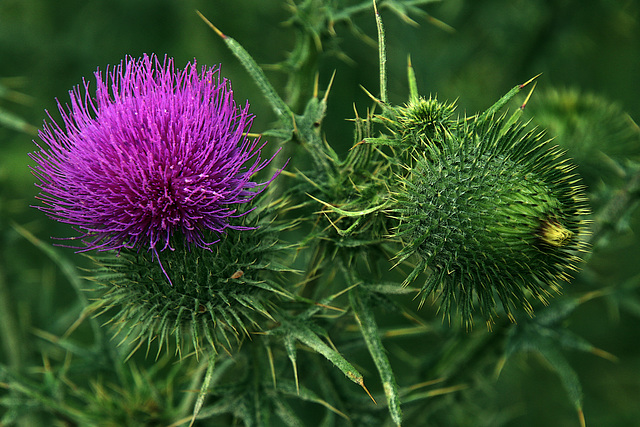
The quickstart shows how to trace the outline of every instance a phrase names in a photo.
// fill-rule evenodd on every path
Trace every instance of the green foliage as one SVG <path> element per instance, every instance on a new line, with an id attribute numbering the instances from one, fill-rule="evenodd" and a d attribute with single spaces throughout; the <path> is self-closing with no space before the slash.
<path id="1" fill-rule="evenodd" d="M 27 95 L 12 88 L 20 83 L 20 79 L 8 79 L 0 79 L 0 125 L 9 128 L 30 134 L 35 134 L 37 131 L 35 127 L 28 123 L 25 119 L 3 106 L 5 102 L 10 101 L 15 104 L 32 104 L 32 99 Z"/>
<path id="2" fill-rule="evenodd" d="M 633 324 L 640 312 L 636 230 L 640 181 L 640 132 L 631 117 L 638 112 L 580 90 L 551 89 L 543 57 L 564 58 L 569 52 L 553 52 L 547 40 L 570 42 L 581 24 L 562 21 L 577 10 L 571 2 L 559 4 L 443 1 L 440 6 L 429 0 L 287 1 L 285 28 L 264 21 L 278 2 L 244 2 L 261 8 L 221 2 L 214 11 L 195 0 L 189 4 L 188 46 L 204 46 L 198 55 L 236 71 L 234 90 L 250 99 L 265 138 L 281 143 L 290 164 L 236 225 L 249 229 L 229 231 L 209 249 L 163 251 L 160 256 L 124 250 L 81 257 L 43 241 L 60 227 L 28 209 L 30 197 L 21 192 L 12 164 L 0 159 L 0 339 L 0 425 L 156 426 L 203 425 L 291 426 L 392 425 L 468 426 L 585 425 L 629 425 L 637 420 L 636 396 L 623 397 L 638 387 L 632 358 L 637 357 Z M 32 132 L 27 85 L 0 79 L 0 132 Z M 618 32 L 632 32 L 630 6 L 598 1 L 596 18 L 609 17 Z M 80 74 L 120 59 L 120 45 L 115 58 L 90 56 Z M 532 79 L 505 92 L 501 85 L 524 80 L 542 71 L 537 91 Z M 140 2 L 155 10 L 181 10 L 184 6 Z M 491 324 L 491 329 L 469 327 L 478 314 Z M 560 381 L 544 383 L 541 368 L 549 368 Z M 49 25 L 75 22 L 72 16 L 55 15 Z M 529 49 L 518 41 L 526 30 L 532 33 Z M 619 68 L 600 83 L 615 86 Z M 60 97 L 78 78 L 63 87 L 47 89 Z M 439 95 L 422 95 L 417 87 L 437 88 Z M 450 18 L 457 31 L 430 15 Z M 435 25 L 420 29 L 408 25 L 426 21 Z M 506 54 L 490 58 L 498 44 Z M 289 48 L 286 58 L 268 56 Z M 97 41 L 86 39 L 94 56 Z M 170 12 L 171 22 L 186 19 Z M 344 123 L 352 107 L 356 117 Z M 57 56 L 68 48 L 55 46 Z"/>

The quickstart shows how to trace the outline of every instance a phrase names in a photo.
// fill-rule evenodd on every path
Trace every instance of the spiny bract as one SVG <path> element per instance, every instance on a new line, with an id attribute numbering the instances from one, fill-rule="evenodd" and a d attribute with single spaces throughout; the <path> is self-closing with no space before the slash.
<path id="1" fill-rule="evenodd" d="M 405 245 L 398 255 L 400 262 L 416 254 L 417 264 L 405 282 L 412 282 L 421 272 L 428 271 L 428 277 L 422 289 L 422 302 L 431 293 L 442 299 L 441 310 L 449 316 L 457 306 L 467 326 L 471 325 L 474 300 L 478 303 L 482 314 L 490 324 L 496 314 L 497 297 L 509 318 L 513 319 L 513 311 L 520 306 L 530 314 L 533 310 L 529 299 L 530 295 L 546 303 L 547 297 L 560 291 L 560 282 L 569 279 L 569 271 L 575 270 L 579 259 L 575 253 L 581 249 L 580 236 L 584 233 L 583 218 L 588 211 L 582 186 L 559 149 L 544 142 L 543 134 L 525 130 L 526 124 L 508 121 L 503 117 L 462 121 L 460 127 L 451 129 L 451 138 L 414 152 L 415 163 L 396 195 L 397 206 L 395 210 L 401 221 L 397 234 Z"/>
<path id="2" fill-rule="evenodd" d="M 243 230 L 231 228 L 212 247 L 187 250 L 165 251 L 159 256 L 172 282 L 168 282 L 163 270 L 150 252 L 121 251 L 118 256 L 95 258 L 100 266 L 93 278 L 104 290 L 96 306 L 106 310 L 115 309 L 111 322 L 119 333 L 126 332 L 124 337 L 139 342 L 159 340 L 159 350 L 171 340 L 175 340 L 176 350 L 182 354 L 188 344 L 199 353 L 205 347 L 216 350 L 219 345 L 229 351 L 251 332 L 263 329 L 265 321 L 273 320 L 270 302 L 277 297 L 289 298 L 290 294 L 278 284 L 277 277 L 280 272 L 292 270 L 280 264 L 288 246 L 278 243 L 277 235 L 285 226 L 260 218 L 260 214 L 255 210 L 240 220 Z"/>
<path id="3" fill-rule="evenodd" d="M 454 114 L 456 108 L 455 103 L 448 103 L 438 102 L 437 98 L 433 97 L 425 98 L 421 97 L 417 97 L 404 106 L 393 108 L 396 120 L 389 122 L 401 135 L 403 142 L 408 142 L 413 145 L 417 142 L 423 144 L 433 143 L 447 137 L 451 128 L 455 126 L 456 122 L 456 118 Z M 392 107 L 386 106 L 387 110 Z M 397 126 L 392 125 L 397 122 Z"/>

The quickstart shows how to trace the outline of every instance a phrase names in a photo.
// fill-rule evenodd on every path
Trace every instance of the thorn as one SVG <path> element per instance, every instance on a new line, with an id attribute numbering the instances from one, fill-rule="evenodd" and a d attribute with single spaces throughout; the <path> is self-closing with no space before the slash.
<path id="1" fill-rule="evenodd" d="M 270 346 L 267 346 L 267 350 L 270 368 L 271 370 L 273 385 L 274 391 L 277 387 L 276 378 L 276 375 L 274 363 L 272 351 Z"/>
<path id="2" fill-rule="evenodd" d="M 335 76 L 337 71 L 335 69 L 334 71 L 331 78 L 326 90 L 323 98 L 323 102 L 327 103 L 328 96 L 333 84 Z"/>
<path id="3" fill-rule="evenodd" d="M 314 83 L 313 94 L 313 98 L 317 98 L 318 94 L 319 78 L 319 73 L 317 73 L 315 74 Z"/>
<path id="4" fill-rule="evenodd" d="M 441 377 L 436 379 L 427 381 L 409 386 L 408 389 L 410 391 L 415 391 L 421 388 L 429 387 L 429 386 L 440 383 L 446 380 L 446 378 L 445 377 Z"/>
<path id="5" fill-rule="evenodd" d="M 526 98 L 522 105 L 520 106 L 520 110 L 524 110 L 535 89 L 537 82 L 534 82 L 534 84 Z"/>
<path id="6" fill-rule="evenodd" d="M 499 378 L 502 371 L 506 363 L 507 359 L 504 355 L 498 361 L 494 371 L 494 379 L 496 380 Z"/>
<path id="7" fill-rule="evenodd" d="M 332 299 L 334 299 L 345 293 L 358 286 L 359 286 L 359 283 L 356 283 L 339 292 L 335 294 L 330 297 Z"/>
<path id="8" fill-rule="evenodd" d="M 298 134 L 298 131 L 297 124 L 295 116 L 293 112 L 291 112 L 291 117 L 293 128 L 293 132 L 294 134 Z"/>
<path id="9" fill-rule="evenodd" d="M 367 142 L 363 139 L 363 140 L 353 145 L 349 150 L 349 151 L 352 150 L 358 146 Z"/>
<path id="10" fill-rule="evenodd" d="M 324 308 L 341 312 L 346 312 L 346 310 L 341 308 L 335 307 L 328 305 L 320 303 L 315 303 L 316 306 Z"/>
<path id="11" fill-rule="evenodd" d="M 430 15 L 425 19 L 431 24 L 450 34 L 456 33 L 456 29 L 450 25 Z"/>
<path id="12" fill-rule="evenodd" d="M 582 410 L 583 409 L 579 409 L 578 411 L 578 415 L 580 424 L 581 427 L 586 427 L 586 423 L 584 414 Z"/>
<path id="13" fill-rule="evenodd" d="M 616 363 L 619 361 L 618 357 L 604 350 L 594 347 L 589 351 L 593 354 L 602 358 L 610 361 Z"/>
<path id="14" fill-rule="evenodd" d="M 227 36 L 223 33 L 206 18 L 200 11 L 196 9 L 196 12 L 203 21 L 215 32 L 223 39 L 227 39 Z"/>
<path id="15" fill-rule="evenodd" d="M 531 79 L 524 83 L 519 86 L 520 90 L 521 89 L 523 88 L 536 79 L 541 75 L 543 74 L 541 73 L 539 73 L 539 74 L 531 78 Z"/>
<path id="16" fill-rule="evenodd" d="M 67 339 L 76 329 L 84 320 L 86 320 L 91 313 L 91 311 L 85 309 L 81 313 L 77 320 L 73 323 L 61 337 L 62 340 Z"/>
<path id="17" fill-rule="evenodd" d="M 361 377 L 358 382 L 358 384 L 362 387 L 373 402 L 373 403 L 377 405 L 377 403 L 376 401 L 364 384 L 364 381 Z"/>
<path id="18" fill-rule="evenodd" d="M 296 391 L 298 396 L 300 395 L 299 382 L 298 377 L 297 364 L 294 363 L 293 366 L 295 380 L 296 386 Z"/>
<path id="19" fill-rule="evenodd" d="M 382 104 L 383 102 L 377 98 L 372 94 L 365 88 L 362 86 L 360 86 L 361 88 L 365 93 L 368 96 L 375 102 L 379 104 Z"/>

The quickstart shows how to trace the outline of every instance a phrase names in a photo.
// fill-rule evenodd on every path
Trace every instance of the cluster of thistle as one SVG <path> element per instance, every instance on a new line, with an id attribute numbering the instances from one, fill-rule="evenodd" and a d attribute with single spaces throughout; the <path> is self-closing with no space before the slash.
<path id="1" fill-rule="evenodd" d="M 546 303 L 577 268 L 587 206 L 582 186 L 560 151 L 546 141 L 544 135 L 519 120 L 520 110 L 510 116 L 499 110 L 525 86 L 518 86 L 485 112 L 471 117 L 458 117 L 455 105 L 419 97 L 413 80 L 410 100 L 405 106 L 392 106 L 383 98 L 375 102 L 379 113 L 356 119 L 355 146 L 342 161 L 317 131 L 325 113 L 326 101 L 313 96 L 302 116 L 294 115 L 278 97 L 271 100 L 282 121 L 287 144 L 300 144 L 292 160 L 298 167 L 287 176 L 294 184 L 278 187 L 284 159 L 276 166 L 258 137 L 252 139 L 249 133 L 253 118 L 247 108 L 236 105 L 229 82 L 221 77 L 218 68 L 197 67 L 195 61 L 178 70 L 172 59 L 146 55 L 139 59 L 127 57 L 119 66 L 95 75 L 95 89 L 87 82 L 70 92 L 70 105 L 59 105 L 62 124 L 50 117 L 39 136 L 45 145 L 31 155 L 39 182 L 41 210 L 57 221 L 72 225 L 79 235 L 71 238 L 81 242 L 80 252 L 89 252 L 98 265 L 93 278 L 103 291 L 90 309 L 110 316 L 108 323 L 135 344 L 158 342 L 158 350 L 175 345 L 176 352 L 233 352 L 256 333 L 282 338 L 297 379 L 296 342 L 327 358 L 351 380 L 364 387 L 362 375 L 321 337 L 327 332 L 310 321 L 321 310 L 353 311 L 382 379 L 392 418 L 400 424 L 399 393 L 378 333 L 372 306 L 415 282 L 422 303 L 432 298 L 445 316 L 459 318 L 469 327 L 476 312 L 490 323 L 499 315 L 514 320 L 519 312 L 532 313 L 536 300 Z M 299 223 L 312 224 L 299 243 L 287 244 L 283 235 Z M 400 269 L 410 266 L 402 281 L 387 282 L 380 271 L 394 266 Z M 292 272 L 295 255 L 304 262 L 304 279 L 294 279 L 283 273 Z M 347 309 L 332 306 L 334 298 L 348 292 Z M 239 46 L 234 47 L 248 66 L 258 68 Z M 212 378 L 212 361 L 200 396 Z"/>
<path id="2" fill-rule="evenodd" d="M 117 257 L 98 258 L 113 273 L 107 294 L 127 308 L 118 317 L 134 317 L 135 307 L 146 305 L 145 314 L 135 319 L 160 318 L 161 342 L 184 320 L 200 317 L 240 327 L 255 321 L 233 307 L 246 307 L 270 317 L 260 301 L 246 296 L 258 290 L 284 294 L 254 276 L 256 271 L 278 266 L 269 257 L 280 248 L 276 235 L 285 226 L 268 223 L 283 201 L 272 202 L 266 215 L 264 202 L 246 207 L 278 174 L 259 184 L 249 180 L 270 162 L 261 160 L 258 142 L 247 138 L 252 116 L 235 105 L 228 83 L 218 77 L 216 68 L 199 71 L 194 63 L 176 72 L 172 60 L 145 56 L 138 60 L 129 57 L 104 80 L 98 71 L 96 97 L 90 98 L 88 84 L 71 92 L 71 111 L 60 109 L 66 129 L 51 122 L 40 135 L 50 148 L 34 154 L 45 213 L 82 231 L 83 250 L 117 251 Z M 519 305 L 531 312 L 526 292 L 544 301 L 575 266 L 586 200 L 577 179 L 557 148 L 546 143 L 543 136 L 515 119 L 497 115 L 497 107 L 470 118 L 455 117 L 455 105 L 413 95 L 408 105 L 396 107 L 380 102 L 382 112 L 377 118 L 391 133 L 382 137 L 361 139 L 364 144 L 391 147 L 391 155 L 358 146 L 333 175 L 329 197 L 336 213 L 358 218 L 337 234 L 347 237 L 368 230 L 369 242 L 348 240 L 351 248 L 385 240 L 389 234 L 402 242 L 398 264 L 415 255 L 418 260 L 406 283 L 428 270 L 422 299 L 438 289 L 444 300 L 444 311 L 449 314 L 457 300 L 465 319 L 470 320 L 473 302 L 477 298 L 481 313 L 490 318 L 495 312 L 497 296 L 508 316 Z M 212 344 L 216 341 L 208 326 L 194 321 L 193 328 L 204 326 L 192 339 L 205 336 Z M 359 224 L 364 216 L 382 212 L 385 219 Z M 370 207 L 349 215 L 350 203 Z M 338 176 L 357 182 L 355 194 Z"/>

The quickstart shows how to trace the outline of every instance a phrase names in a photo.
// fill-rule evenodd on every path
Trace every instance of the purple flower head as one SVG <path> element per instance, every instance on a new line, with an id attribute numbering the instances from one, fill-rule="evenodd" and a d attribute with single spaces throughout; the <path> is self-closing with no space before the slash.
<path id="1" fill-rule="evenodd" d="M 37 165 L 31 168 L 39 180 L 41 210 L 60 222 L 71 224 L 82 234 L 71 239 L 81 239 L 87 247 L 83 250 L 98 249 L 145 248 L 156 253 L 170 247 L 170 239 L 176 233 L 183 234 L 186 245 L 205 247 L 213 242 L 206 237 L 209 231 L 221 233 L 227 228 L 241 228 L 230 224 L 230 218 L 244 214 L 238 211 L 238 205 L 249 202 L 273 180 L 278 173 L 263 183 L 251 182 L 252 176 L 266 166 L 273 158 L 263 159 L 260 152 L 264 145 L 247 137 L 253 119 L 247 102 L 243 109 L 235 104 L 229 82 L 219 76 L 219 68 L 197 68 L 195 60 L 183 69 L 176 69 L 172 58 L 159 59 L 145 54 L 141 59 L 126 57 L 120 65 L 106 71 L 104 81 L 101 71 L 95 71 L 96 89 L 93 95 L 88 81 L 70 91 L 70 104 L 64 107 L 58 102 L 63 124 L 57 124 L 50 114 L 39 136 L 47 146 L 30 155 Z"/>

